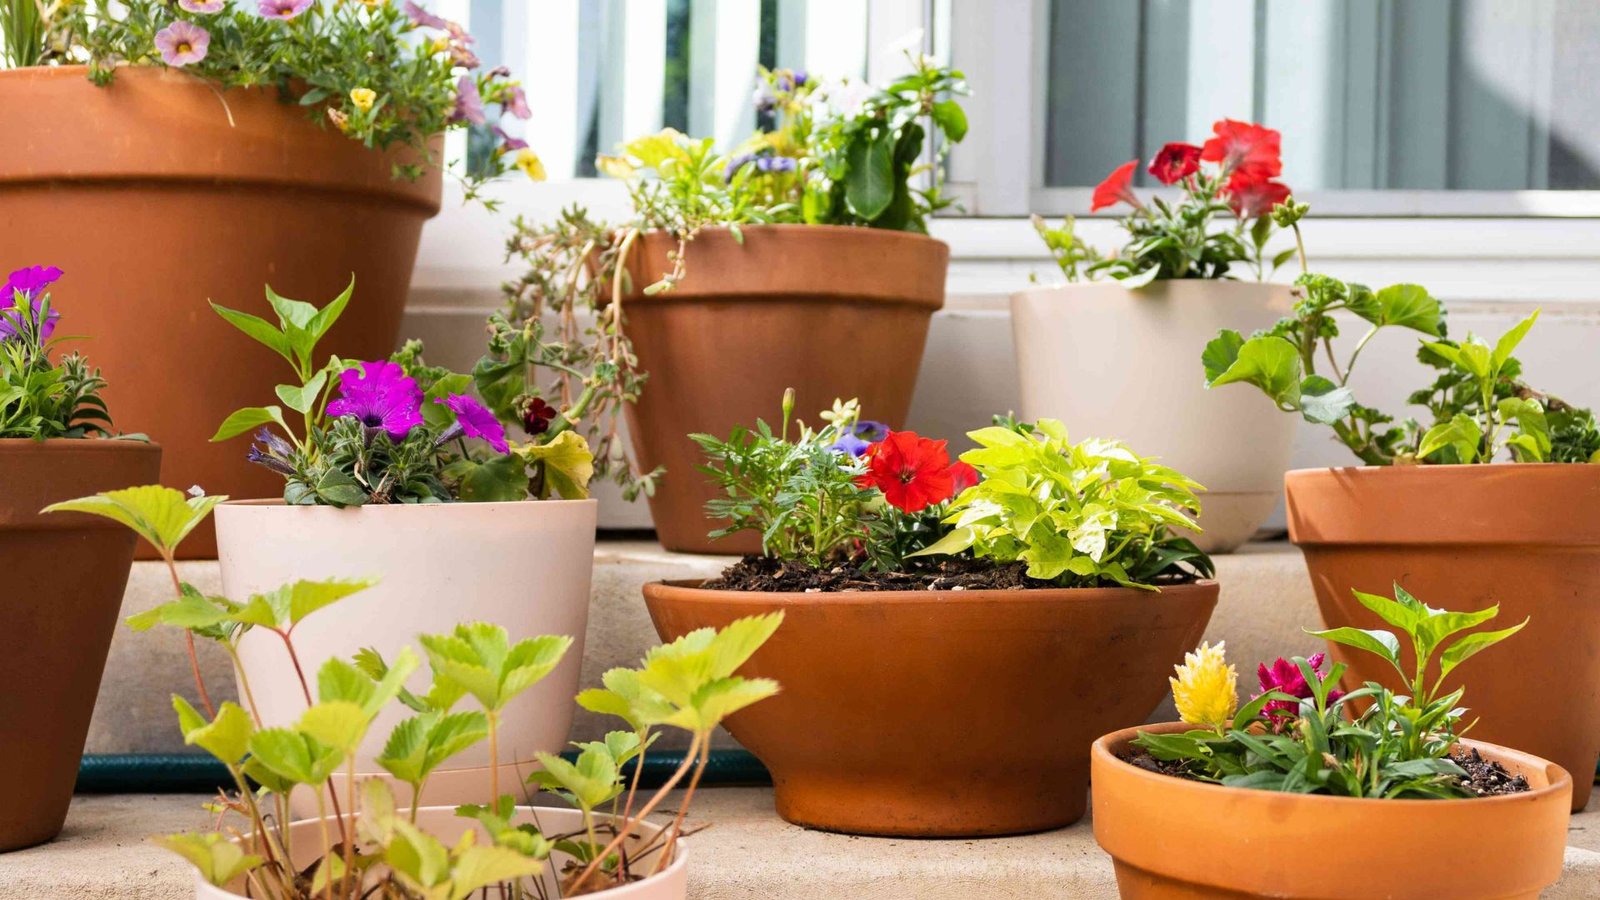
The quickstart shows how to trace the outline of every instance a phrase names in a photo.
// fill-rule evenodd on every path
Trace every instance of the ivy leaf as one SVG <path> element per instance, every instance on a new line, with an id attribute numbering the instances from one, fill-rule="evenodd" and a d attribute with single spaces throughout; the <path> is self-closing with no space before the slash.
<path id="1" fill-rule="evenodd" d="M 133 530 L 165 555 L 169 555 L 211 512 L 216 505 L 228 499 L 225 495 L 191 497 L 177 490 L 158 485 L 150 485 L 105 492 L 91 496 L 52 504 L 44 509 L 44 513 L 68 511 L 86 513 L 112 519 Z"/>
<path id="2" fill-rule="evenodd" d="M 221 833 L 181 833 L 154 838 L 154 842 L 167 849 L 182 856 L 192 864 L 209 884 L 219 887 L 225 887 L 239 877 L 261 865 L 264 861 L 262 857 L 245 853 L 240 846 Z"/>
<path id="3" fill-rule="evenodd" d="M 1205 347 L 1201 357 L 1208 387 L 1234 364 L 1244 343 L 1244 339 L 1238 331 L 1223 328 Z"/>
<path id="4" fill-rule="evenodd" d="M 863 133 L 855 138 L 847 149 L 846 199 L 855 214 L 868 221 L 875 219 L 885 211 L 893 200 L 894 192 L 892 136 L 887 134 L 871 137 Z"/>

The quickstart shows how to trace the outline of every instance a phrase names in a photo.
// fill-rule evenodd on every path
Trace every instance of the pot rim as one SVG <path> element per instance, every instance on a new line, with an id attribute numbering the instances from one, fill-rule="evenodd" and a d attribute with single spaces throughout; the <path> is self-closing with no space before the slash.
<path id="1" fill-rule="evenodd" d="M 29 438 L 0 438 L 0 452 L 25 452 L 30 449 L 39 449 L 61 452 L 87 451 L 93 453 L 161 450 L 162 445 L 154 441 L 97 437 L 93 438 L 51 438 L 40 440 Z"/>
<path id="2" fill-rule="evenodd" d="M 1184 779 L 1147 771 L 1124 761 L 1111 752 L 1110 745 L 1131 741 L 1139 732 L 1170 733 L 1193 730 L 1195 726 L 1180 722 L 1165 722 L 1122 729 L 1097 738 L 1091 746 L 1091 757 L 1104 764 L 1117 766 L 1119 777 L 1132 777 L 1151 784 L 1158 783 L 1173 791 L 1200 791 L 1223 802 L 1246 802 L 1258 798 L 1273 798 L 1276 803 L 1290 802 L 1317 805 L 1382 804 L 1383 808 L 1401 808 L 1422 804 L 1434 807 L 1441 803 L 1458 804 L 1471 803 L 1474 809 L 1482 809 L 1489 804 L 1525 803 L 1571 790 L 1572 779 L 1566 769 L 1553 762 L 1513 748 L 1467 739 L 1458 740 L 1460 746 L 1504 757 L 1509 756 L 1530 767 L 1542 764 L 1550 783 L 1546 786 L 1515 794 L 1445 800 L 1414 798 L 1381 799 L 1315 794 L 1299 794 L 1234 787 Z"/>
<path id="3" fill-rule="evenodd" d="M 946 605 L 971 601 L 997 601 L 1020 602 L 1069 601 L 1082 602 L 1139 597 L 1174 597 L 1180 601 L 1205 602 L 1214 599 L 1219 588 L 1218 580 L 1208 579 L 1168 586 L 1155 591 L 1124 587 L 993 589 L 950 591 L 843 591 L 821 592 L 713 590 L 701 587 L 708 579 L 671 579 L 648 582 L 643 586 L 645 591 L 688 602 L 703 600 L 759 605 L 777 603 L 820 605 L 865 605 L 927 603 Z"/>
<path id="4" fill-rule="evenodd" d="M 405 509 L 428 510 L 467 509 L 498 509 L 508 507 L 522 507 L 532 504 L 568 509 L 598 506 L 598 498 L 590 497 L 579 499 L 562 499 L 472 502 L 466 501 L 457 501 L 449 503 L 407 503 L 365 504 L 361 506 L 344 508 L 321 505 L 289 505 L 281 498 L 230 499 L 218 504 L 219 508 L 283 509 L 297 513 L 306 511 L 333 510 L 337 512 L 355 514 L 367 510 L 372 515 L 383 515 L 377 510 L 398 510 Z"/>
<path id="5" fill-rule="evenodd" d="M 1116 293 L 1129 296 L 1138 296 L 1180 286 L 1204 286 L 1220 288 L 1219 293 L 1262 293 L 1269 294 L 1288 293 L 1293 291 L 1294 285 L 1275 282 L 1219 279 L 1161 279 L 1144 286 L 1131 289 L 1114 280 L 1034 285 L 1016 290 L 1009 295 L 1012 302 L 1033 298 L 1048 299 L 1049 295 L 1083 292 L 1095 292 Z"/>
<path id="6" fill-rule="evenodd" d="M 1391 478 L 1414 477 L 1415 473 L 1430 473 L 1502 472 L 1509 469 L 1533 471 L 1568 470 L 1591 468 L 1596 472 L 1600 472 L 1600 464 L 1589 463 L 1496 461 L 1492 463 L 1462 464 L 1372 465 L 1333 466 L 1291 469 L 1285 473 L 1285 478 L 1351 477 L 1372 478 Z"/>
<path id="7" fill-rule="evenodd" d="M 869 240 L 900 241 L 907 243 L 948 247 L 947 242 L 927 234 L 854 225 L 787 223 L 756 223 L 739 226 L 740 234 L 758 233 L 795 234 L 848 234 L 854 236 L 870 235 Z M 730 226 L 706 226 L 695 231 L 696 239 L 706 235 L 724 236 L 732 234 Z M 650 229 L 642 232 L 641 237 L 673 237 L 672 233 L 664 229 Z"/>

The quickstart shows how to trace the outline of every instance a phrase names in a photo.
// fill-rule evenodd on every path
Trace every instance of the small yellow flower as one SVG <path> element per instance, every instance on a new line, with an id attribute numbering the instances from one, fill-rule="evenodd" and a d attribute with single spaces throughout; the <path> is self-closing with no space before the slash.
<path id="1" fill-rule="evenodd" d="M 609 177 L 623 179 L 631 177 L 637 169 L 624 157 L 604 154 L 598 154 L 595 163 L 597 171 Z"/>
<path id="2" fill-rule="evenodd" d="M 434 54 L 442 53 L 446 51 L 450 48 L 450 41 L 448 37 L 444 36 L 437 36 L 429 45 L 430 52 Z"/>
<path id="3" fill-rule="evenodd" d="M 363 114 L 371 110 L 377 97 L 376 92 L 371 89 L 363 87 L 359 87 L 351 90 L 349 95 L 352 102 Z"/>
<path id="4" fill-rule="evenodd" d="M 1178 676 L 1170 679 L 1174 701 L 1181 720 L 1186 723 L 1220 730 L 1230 725 L 1238 704 L 1236 685 L 1237 674 L 1234 666 L 1226 663 L 1224 652 L 1225 642 L 1220 642 L 1214 647 L 1204 642 L 1196 651 L 1186 654 L 1184 663 L 1174 668 Z"/>
<path id="5" fill-rule="evenodd" d="M 544 165 L 536 153 L 529 149 L 524 148 L 518 151 L 515 161 L 515 166 L 525 174 L 531 181 L 544 181 L 547 176 Z"/>
<path id="6" fill-rule="evenodd" d="M 348 115 L 341 111 L 330 106 L 326 108 L 326 113 L 330 121 L 342 132 L 348 131 L 349 125 Z"/>

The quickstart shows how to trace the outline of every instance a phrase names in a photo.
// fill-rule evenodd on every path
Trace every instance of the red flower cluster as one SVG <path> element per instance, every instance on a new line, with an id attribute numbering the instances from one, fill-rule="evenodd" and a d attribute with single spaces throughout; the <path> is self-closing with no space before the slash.
<path id="1" fill-rule="evenodd" d="M 951 499 L 958 491 L 977 483 L 978 473 L 969 465 L 959 461 L 951 464 L 946 441 L 928 439 L 908 431 L 890 431 L 883 440 L 871 445 L 863 454 L 868 468 L 857 480 L 858 487 L 880 489 L 889 505 L 906 512 L 916 512 Z"/>
<path id="2" fill-rule="evenodd" d="M 1213 137 L 1200 146 L 1179 142 L 1167 143 L 1150 163 L 1147 171 L 1163 184 L 1170 185 L 1185 181 L 1198 173 L 1202 162 L 1215 163 L 1223 181 L 1220 194 L 1240 218 L 1256 218 L 1269 214 L 1274 206 L 1290 197 L 1290 188 L 1275 179 L 1282 171 L 1280 132 L 1257 124 L 1225 119 L 1214 124 Z M 1131 179 L 1140 161 L 1133 160 L 1118 167 L 1094 190 L 1091 212 L 1125 202 L 1137 208 L 1143 206 L 1131 190 Z"/>
<path id="3" fill-rule="evenodd" d="M 1293 662 L 1280 657 L 1269 666 L 1265 663 L 1258 665 L 1258 680 L 1261 690 L 1253 696 L 1258 697 L 1268 692 L 1277 691 L 1305 700 L 1313 696 L 1312 688 L 1300 670 Z M 1272 700 L 1265 704 L 1262 713 L 1279 728 L 1299 715 L 1297 704 L 1281 700 Z M 1320 671 L 1327 656 L 1320 652 L 1309 657 L 1306 661 L 1321 682 L 1327 678 Z M 1327 700 L 1331 703 L 1344 695 L 1342 691 L 1334 690 L 1329 692 Z"/>

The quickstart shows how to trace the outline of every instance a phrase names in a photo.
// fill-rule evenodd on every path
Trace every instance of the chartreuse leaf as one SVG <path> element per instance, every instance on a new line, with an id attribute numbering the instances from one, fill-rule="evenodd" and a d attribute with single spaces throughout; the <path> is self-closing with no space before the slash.
<path id="1" fill-rule="evenodd" d="M 565 636 L 543 636 L 524 640 L 512 646 L 504 628 L 490 623 L 477 622 L 457 626 L 453 633 L 446 635 L 424 635 L 420 638 L 436 677 L 455 683 L 459 688 L 475 697 L 487 711 L 497 712 L 515 697 L 551 672 L 559 663 L 572 642 L 572 638 Z"/>
<path id="2" fill-rule="evenodd" d="M 321 702 L 345 701 L 356 704 L 369 719 L 376 716 L 403 688 L 404 682 L 420 665 L 420 659 L 409 647 L 405 647 L 397 654 L 394 664 L 385 668 L 381 679 L 374 680 L 355 665 L 336 658 L 329 659 L 318 672 L 318 695 Z"/>
<path id="3" fill-rule="evenodd" d="M 326 385 L 328 378 L 328 369 L 321 369 L 308 382 L 301 386 L 279 384 L 274 388 L 279 399 L 288 407 L 303 414 L 309 412 L 316 403 Z M 228 421 L 224 421 L 224 428 L 228 427 Z M 276 407 L 271 407 L 267 410 L 276 410 Z M 213 440 L 221 439 L 214 436 Z"/>
<path id="4" fill-rule="evenodd" d="M 718 680 L 698 690 L 688 711 L 691 715 L 669 719 L 668 723 L 698 731 L 710 730 L 721 724 L 726 717 L 748 706 L 777 694 L 781 688 L 775 680 L 764 678 L 748 679 L 737 676 Z"/>
<path id="5" fill-rule="evenodd" d="M 1406 674 L 1400 665 L 1399 654 L 1400 644 L 1398 638 L 1391 632 L 1379 630 L 1367 630 L 1350 627 L 1341 627 L 1319 631 L 1306 629 L 1307 634 L 1341 644 L 1376 654 L 1390 662 L 1404 677 Z"/>
<path id="6" fill-rule="evenodd" d="M 182 697 L 174 693 L 172 704 L 178 716 L 180 728 L 186 745 L 201 747 L 222 762 L 230 766 L 239 763 L 247 755 L 254 726 L 249 714 L 237 704 L 227 700 L 219 707 L 215 720 L 209 722 Z"/>
<path id="7" fill-rule="evenodd" d="M 238 844 L 219 833 L 183 833 L 154 838 L 156 843 L 182 856 L 192 864 L 209 884 L 224 888 L 236 879 L 261 865 L 264 861 L 262 857 L 245 853 Z"/>
<path id="8" fill-rule="evenodd" d="M 345 701 L 319 702 L 305 711 L 296 725 L 296 730 L 323 746 L 336 749 L 343 755 L 353 754 L 364 738 L 370 720 L 361 707 L 355 703 Z"/>
<path id="9" fill-rule="evenodd" d="M 1239 332 L 1229 329 L 1223 329 L 1205 347 L 1202 353 L 1202 359 L 1207 385 L 1210 386 L 1235 363 L 1245 340 Z"/>
<path id="10" fill-rule="evenodd" d="M 1468 464 L 1475 462 L 1479 454 L 1483 435 L 1478 422 L 1472 417 L 1464 413 L 1456 413 L 1450 420 L 1433 426 L 1423 436 L 1418 451 L 1418 457 L 1426 457 L 1445 448 L 1453 450 L 1459 463 Z"/>
<path id="11" fill-rule="evenodd" d="M 1465 660 L 1513 635 L 1524 628 L 1530 619 L 1525 618 L 1522 622 L 1514 626 L 1497 631 L 1477 633 L 1465 636 L 1444 649 L 1440 657 L 1440 680 L 1446 676 Z"/>
<path id="12" fill-rule="evenodd" d="M 320 581 L 301 580 L 266 593 L 253 595 L 232 617 L 233 621 L 281 630 L 289 630 L 311 613 L 375 585 L 377 579 L 328 579 Z"/>
<path id="13" fill-rule="evenodd" d="M 1418 623 L 1427 616 L 1427 610 L 1413 600 L 1411 606 L 1397 598 L 1393 599 L 1384 596 L 1352 590 L 1353 596 L 1365 607 L 1377 615 L 1387 623 L 1407 633 L 1415 633 Z M 1398 594 L 1404 593 L 1398 584 L 1394 586 Z M 1409 594 L 1403 594 L 1407 599 L 1411 599 Z"/>
<path id="14" fill-rule="evenodd" d="M 470 846 L 459 852 L 453 864 L 449 900 L 464 900 L 484 888 L 539 874 L 544 866 L 540 859 L 529 858 L 519 851 L 499 846 Z"/>
<path id="15" fill-rule="evenodd" d="M 619 764 L 605 744 L 597 742 L 583 747 L 573 763 L 553 754 L 539 752 L 536 756 L 542 768 L 531 773 L 529 781 L 554 792 L 579 809 L 590 811 L 618 796 L 623 788 L 619 775 Z"/>
<path id="16" fill-rule="evenodd" d="M 1424 287 L 1414 284 L 1395 284 L 1381 289 L 1371 296 L 1371 302 L 1353 302 L 1348 305 L 1356 314 L 1378 326 L 1401 326 L 1435 337 L 1443 335 L 1444 311 L 1437 299 L 1431 296 Z"/>
<path id="17" fill-rule="evenodd" d="M 422 783 L 443 762 L 487 737 L 488 731 L 487 719 L 482 712 L 471 711 L 451 714 L 433 712 L 409 718 L 399 723 L 392 732 L 377 762 L 398 779 L 414 785 Z"/>
<path id="18" fill-rule="evenodd" d="M 594 474 L 594 457 L 587 441 L 574 431 L 562 431 L 548 443 L 519 447 L 516 452 L 531 466 L 542 467 L 543 487 L 539 499 L 547 499 L 553 494 L 563 499 L 585 499 L 589 496 L 588 485 Z"/>
<path id="19" fill-rule="evenodd" d="M 409 886 L 424 890 L 449 883 L 450 870 L 449 852 L 441 842 L 402 819 L 396 817 L 392 822 L 394 834 L 385 851 L 385 860 L 399 878 Z"/>
<path id="20" fill-rule="evenodd" d="M 149 485 L 111 491 L 49 505 L 41 512 L 48 513 L 69 511 L 91 514 L 111 519 L 127 526 L 165 554 L 170 554 L 211 512 L 216 505 L 226 500 L 227 496 L 205 496 L 191 497 L 177 490 L 158 485 Z"/>
<path id="21" fill-rule="evenodd" d="M 1530 398 L 1509 397 L 1500 399 L 1497 412 L 1503 422 L 1516 422 L 1519 432 L 1506 441 L 1517 462 L 1544 462 L 1549 460 L 1552 447 L 1549 423 L 1542 405 L 1536 400 Z"/>
<path id="22" fill-rule="evenodd" d="M 283 781 L 320 787 L 343 761 L 344 755 L 339 749 L 324 743 L 311 735 L 294 729 L 275 727 L 256 731 L 249 740 L 251 758 Z"/>
<path id="23" fill-rule="evenodd" d="M 283 418 L 281 407 L 276 406 L 242 408 L 235 411 L 226 418 L 209 440 L 213 442 L 227 440 L 270 423 L 275 423 L 286 432 L 290 431 Z"/>
<path id="24" fill-rule="evenodd" d="M 1540 315 L 1540 311 L 1536 309 L 1531 315 L 1519 322 L 1498 339 L 1491 354 L 1491 369 L 1494 374 L 1498 375 L 1511 357 L 1512 353 L 1525 337 Z"/>
<path id="25" fill-rule="evenodd" d="M 602 677 L 603 689 L 589 689 L 580 693 L 576 701 L 584 708 L 597 713 L 615 715 L 623 719 L 637 731 L 665 721 L 673 712 L 673 706 L 658 693 L 644 685 L 640 671 L 619 667 L 607 671 Z"/>
<path id="26" fill-rule="evenodd" d="M 218 315 L 248 336 L 271 349 L 292 363 L 294 362 L 288 338 L 281 329 L 256 316 L 224 307 L 208 299 L 209 305 Z"/>
<path id="27" fill-rule="evenodd" d="M 707 628 L 693 631 L 668 644 L 656 647 L 649 652 L 638 678 L 639 686 L 657 694 L 674 709 L 667 717 L 656 721 L 695 731 L 712 729 L 727 715 L 777 692 L 777 683 L 766 679 L 747 679 L 729 676 L 766 641 L 781 623 L 783 614 L 779 612 L 737 620 L 720 631 Z"/>
<path id="28" fill-rule="evenodd" d="M 353 294 L 355 279 L 353 272 L 347 287 L 329 303 L 310 317 L 305 324 L 306 329 L 314 339 L 319 340 L 326 335 L 340 317 L 347 306 Z"/>
<path id="29" fill-rule="evenodd" d="M 1427 614 L 1417 625 L 1413 637 L 1421 659 L 1431 658 L 1434 650 L 1449 636 L 1477 626 L 1498 616 L 1498 604 L 1485 609 L 1471 612 L 1459 612 L 1430 609 Z"/>
<path id="30" fill-rule="evenodd" d="M 203 636 L 219 638 L 226 636 L 216 627 L 229 620 L 239 606 L 221 597 L 206 597 L 191 585 L 185 583 L 180 585 L 181 592 L 179 598 L 128 617 L 125 622 L 133 631 L 142 632 L 158 625 L 167 625 L 195 632 Z"/>

